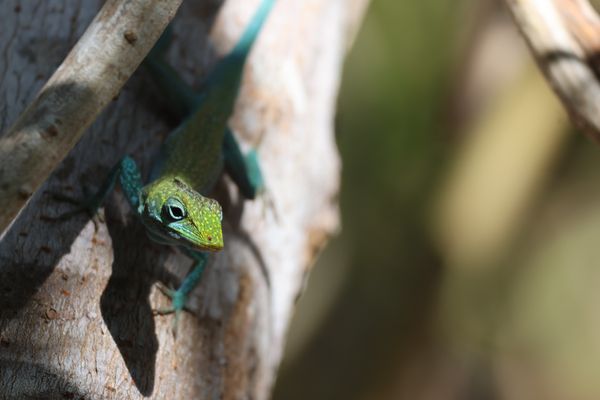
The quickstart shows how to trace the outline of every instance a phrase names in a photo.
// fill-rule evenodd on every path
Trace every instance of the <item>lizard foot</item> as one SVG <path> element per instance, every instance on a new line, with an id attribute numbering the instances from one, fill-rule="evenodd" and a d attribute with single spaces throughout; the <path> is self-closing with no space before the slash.
<path id="1" fill-rule="evenodd" d="M 157 309 L 153 311 L 153 315 L 166 315 L 175 314 L 173 321 L 173 325 L 172 329 L 175 337 L 177 336 L 177 329 L 180 316 L 183 310 L 187 310 L 185 306 L 187 299 L 187 295 L 180 290 L 176 290 L 165 288 L 159 285 L 159 289 L 163 294 L 171 299 L 171 307 Z"/>
<path id="2" fill-rule="evenodd" d="M 280 220 L 278 211 L 274 200 L 271 192 L 267 190 L 266 185 L 263 190 L 259 194 L 263 201 L 263 217 L 266 217 L 267 211 L 271 211 L 274 219 L 277 224 Z"/>

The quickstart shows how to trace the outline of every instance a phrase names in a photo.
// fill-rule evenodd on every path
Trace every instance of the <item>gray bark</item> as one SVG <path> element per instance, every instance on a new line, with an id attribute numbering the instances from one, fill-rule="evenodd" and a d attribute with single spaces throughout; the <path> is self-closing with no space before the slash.
<path id="1" fill-rule="evenodd" d="M 116 96 L 173 17 L 182 0 L 107 0 L 81 38 L 40 91 L 34 100 L 0 139 L 0 234 L 0 238 L 25 204 L 78 141 L 84 132 L 108 103 Z M 15 2 L 4 2 L 5 14 L 18 17 L 6 19 L 6 50 L 17 49 L 24 50 L 23 56 L 29 56 L 31 61 L 47 53 L 51 54 L 51 49 L 40 49 L 35 46 L 59 46 L 64 43 L 60 36 L 51 39 L 36 37 L 31 22 L 41 15 L 41 24 L 61 22 L 47 17 L 45 13 L 70 13 L 73 19 L 78 16 L 83 4 L 71 4 L 67 12 L 62 3 L 28 3 L 25 9 L 37 13 L 33 19 L 21 20 L 29 16 L 28 12 L 22 13 L 22 6 Z M 5 83 L 17 83 L 12 89 L 21 90 L 20 84 L 29 77 L 19 70 L 12 76 L 6 76 Z M 27 33 L 20 35 L 22 26 Z M 59 26 L 69 26 L 63 21 Z"/>
<path id="2" fill-rule="evenodd" d="M 133 156 L 147 175 L 162 140 L 173 126 L 148 75 L 138 71 L 22 211 L 0 243 L 0 398 L 173 399 L 219 399 L 268 398 L 282 354 L 286 328 L 312 260 L 338 226 L 337 196 L 340 164 L 333 134 L 333 116 L 343 57 L 366 0 L 279 0 L 250 58 L 232 125 L 246 147 L 258 146 L 268 187 L 268 199 L 243 202 L 226 176 L 213 195 L 223 203 L 226 249 L 212 257 L 201 284 L 190 299 L 190 311 L 182 315 L 177 338 L 171 332 L 173 316 L 153 316 L 152 310 L 169 305 L 159 286 L 176 286 L 192 261 L 171 248 L 150 242 L 118 191 L 111 196 L 96 223 L 83 214 L 64 221 L 54 219 L 73 207 L 53 200 L 52 191 L 82 198 L 85 186 L 95 190 L 117 160 L 126 153 Z M 0 132 L 13 124 L 94 17 L 102 1 L 23 1 L 0 1 L 0 15 L 6 16 L 0 27 Z M 174 23 L 175 39 L 169 51 L 170 62 L 197 88 L 218 57 L 235 42 L 259 1 L 232 0 L 221 6 L 219 2 L 186 2 Z"/>

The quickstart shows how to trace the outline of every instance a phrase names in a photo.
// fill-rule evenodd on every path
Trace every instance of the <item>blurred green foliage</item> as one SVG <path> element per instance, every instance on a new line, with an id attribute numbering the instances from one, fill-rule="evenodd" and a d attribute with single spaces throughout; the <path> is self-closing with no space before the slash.
<path id="1" fill-rule="evenodd" d="M 461 34 L 465 29 L 465 17 L 470 1 L 424 0 L 409 2 L 390 0 L 375 0 L 371 6 L 361 32 L 347 61 L 339 104 L 338 141 L 344 165 L 341 198 L 343 232 L 325 252 L 343 254 L 342 260 L 349 262 L 340 278 L 346 283 L 327 319 L 317 335 L 290 366 L 282 371 L 274 399 L 345 399 L 358 398 L 381 380 L 393 373 L 394 355 L 406 350 L 404 337 L 418 334 L 424 307 L 431 307 L 431 295 L 439 265 L 423 231 L 426 205 L 444 159 L 444 106 Z M 319 265 L 310 280 L 320 280 L 320 271 L 332 265 Z M 327 254 L 323 258 L 335 263 Z"/>
<path id="2" fill-rule="evenodd" d="M 600 152 L 581 134 L 569 136 L 566 116 L 535 69 L 500 0 L 424 0 L 416 1 L 374 0 L 345 68 L 337 123 L 338 141 L 344 165 L 341 198 L 343 230 L 321 256 L 291 328 L 289 349 L 274 394 L 275 400 L 326 399 L 519 399 L 572 400 L 600 398 L 600 319 L 597 312 L 600 258 Z M 480 252 L 483 242 L 492 250 Z"/>

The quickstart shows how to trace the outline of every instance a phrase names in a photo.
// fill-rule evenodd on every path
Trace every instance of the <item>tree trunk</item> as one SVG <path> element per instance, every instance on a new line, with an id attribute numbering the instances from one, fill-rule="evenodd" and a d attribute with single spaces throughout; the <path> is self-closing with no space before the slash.
<path id="1" fill-rule="evenodd" d="M 111 167 L 126 153 L 133 156 L 147 175 L 160 144 L 173 125 L 167 118 L 162 98 L 143 71 L 137 72 L 27 205 L 0 242 L 0 398 L 54 398 L 117 399 L 268 398 L 282 354 L 286 327 L 314 256 L 338 227 L 337 197 L 340 165 L 333 133 L 333 116 L 343 57 L 368 0 L 278 0 L 250 58 L 232 125 L 246 147 L 258 146 L 269 194 L 255 201 L 241 201 L 231 182 L 225 177 L 213 195 L 223 204 L 226 250 L 214 255 L 179 324 L 177 338 L 172 333 L 173 316 L 153 316 L 153 310 L 169 305 L 159 286 L 176 286 L 191 265 L 190 259 L 169 247 L 151 243 L 117 190 L 94 220 L 83 214 L 59 221 L 55 219 L 73 207 L 56 201 L 51 193 L 56 192 L 76 198 L 84 196 L 84 188 L 97 189 Z M 0 28 L 0 132 L 13 124 L 88 25 L 103 2 L 64 0 L 60 2 L 3 0 L 0 4 L 0 14 L 6 17 Z M 220 2 L 184 2 L 174 23 L 174 40 L 169 50 L 169 60 L 190 84 L 197 88 L 218 57 L 231 48 L 257 6 L 258 0 L 229 0 L 222 8 Z"/>

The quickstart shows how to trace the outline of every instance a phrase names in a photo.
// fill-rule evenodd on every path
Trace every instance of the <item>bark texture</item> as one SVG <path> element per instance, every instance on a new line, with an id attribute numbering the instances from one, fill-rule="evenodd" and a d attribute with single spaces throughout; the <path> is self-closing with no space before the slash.
<path id="1" fill-rule="evenodd" d="M 268 201 L 242 202 L 226 176 L 213 195 L 223 203 L 226 249 L 212 257 L 202 282 L 190 301 L 191 312 L 182 314 L 177 338 L 172 335 L 172 316 L 153 316 L 152 310 L 168 304 L 158 285 L 175 286 L 191 265 L 191 261 L 173 249 L 150 242 L 138 221 L 132 216 L 119 191 L 112 195 L 96 223 L 82 214 L 63 222 L 54 218 L 73 207 L 53 200 L 52 191 L 81 198 L 85 186 L 96 189 L 114 163 L 124 154 L 132 154 L 145 173 L 173 122 L 168 120 L 161 97 L 143 71 L 138 71 L 28 204 L 0 242 L 0 398 L 171 399 L 267 399 L 282 355 L 285 332 L 296 300 L 316 253 L 338 227 L 337 197 L 340 165 L 333 133 L 333 116 L 343 57 L 366 0 L 279 0 L 250 58 L 232 125 L 247 147 L 257 145 L 268 187 Z M 8 16 L 0 27 L 0 132 L 11 126 L 101 8 L 102 1 L 0 1 L 0 15 Z M 174 24 L 175 39 L 169 50 L 170 61 L 190 83 L 197 88 L 217 58 L 232 46 L 258 4 L 258 0 L 230 0 L 225 3 L 200 1 L 184 3 Z"/>
<path id="2" fill-rule="evenodd" d="M 116 96 L 175 14 L 181 0 L 108 0 L 103 6 L 76 45 L 40 91 L 34 100 L 9 130 L 0 139 L 0 236 L 25 204 L 78 141 L 84 132 L 108 103 Z M 21 4 L 14 2 L 4 2 L 5 15 L 15 14 L 19 17 L 6 23 L 13 31 L 6 30 L 4 37 L 15 41 L 6 43 L 7 50 L 23 44 L 22 40 L 32 39 L 28 34 L 14 38 L 22 33 L 21 27 L 38 27 L 30 24 L 38 21 L 29 19 L 29 12 L 21 13 Z M 61 12 L 56 2 L 45 6 L 38 3 L 36 11 Z M 43 60 L 36 48 L 25 43 L 28 54 L 39 62 Z M 73 4 L 74 9 L 69 11 L 75 18 L 80 8 L 87 7 L 81 4 Z M 58 23 L 42 13 L 41 22 Z M 38 45 L 51 45 L 46 38 L 39 38 Z M 44 33 L 42 29 L 33 28 L 30 33 Z M 17 71 L 17 78 L 23 78 L 28 74 Z M 56 38 L 54 45 L 61 45 L 61 38 Z M 5 75 L 4 82 L 9 83 L 12 77 Z M 35 3 L 29 2 L 26 7 L 30 7 Z"/>

